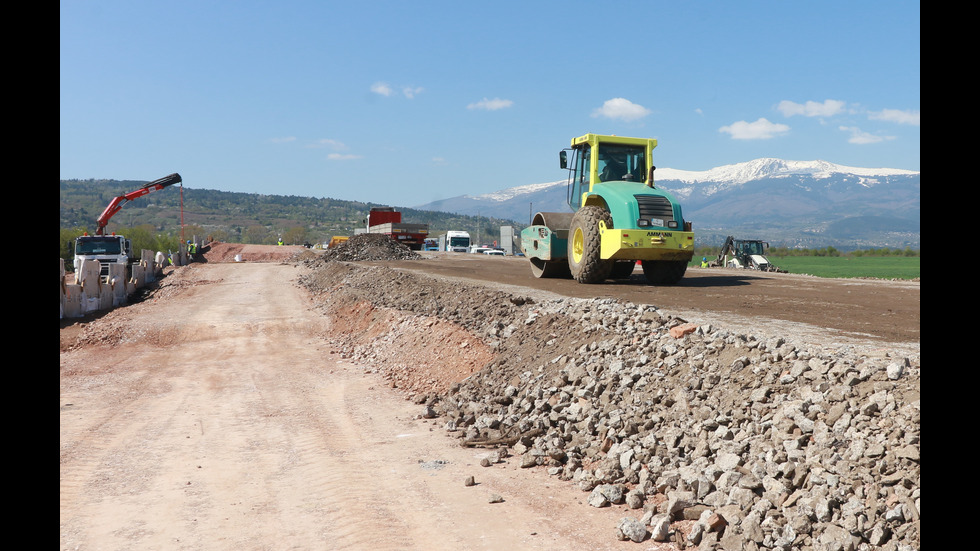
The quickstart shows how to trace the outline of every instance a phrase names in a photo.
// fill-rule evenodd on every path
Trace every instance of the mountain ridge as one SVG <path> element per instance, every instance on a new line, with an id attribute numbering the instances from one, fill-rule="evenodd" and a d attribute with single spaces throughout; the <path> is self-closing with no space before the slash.
<path id="1" fill-rule="evenodd" d="M 904 169 L 851 167 L 824 161 L 790 161 L 774 158 L 761 158 L 700 171 L 660 168 L 655 171 L 656 186 L 675 196 L 681 204 L 686 219 L 694 222 L 696 240 L 705 245 L 719 244 L 728 235 L 763 238 L 783 246 L 802 247 L 834 246 L 844 248 L 880 247 L 919 248 L 919 172 Z M 571 212 L 566 203 L 566 179 L 523 185 L 478 195 L 463 195 L 421 205 L 415 208 L 529 221 L 534 212 Z M 865 232 L 858 230 L 849 218 L 864 217 Z"/>

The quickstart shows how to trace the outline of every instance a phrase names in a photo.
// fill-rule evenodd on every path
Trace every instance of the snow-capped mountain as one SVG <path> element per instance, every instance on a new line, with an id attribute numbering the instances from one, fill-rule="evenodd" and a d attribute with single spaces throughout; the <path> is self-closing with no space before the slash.
<path id="1" fill-rule="evenodd" d="M 691 171 L 668 168 L 657 168 L 656 179 L 674 180 L 689 183 L 709 182 L 737 184 L 765 178 L 807 175 L 817 178 L 829 178 L 839 174 L 856 175 L 873 179 L 884 176 L 907 175 L 917 175 L 919 172 L 898 169 L 880 168 L 862 168 L 839 165 L 825 161 L 790 161 L 773 158 L 762 158 L 751 161 L 721 166 L 705 171 Z"/>
<path id="2" fill-rule="evenodd" d="M 656 186 L 674 195 L 681 203 L 685 219 L 693 222 L 697 239 L 708 246 L 728 235 L 765 239 L 774 245 L 818 247 L 919 247 L 920 172 L 886 168 L 864 168 L 844 166 L 824 161 L 788 161 L 770 157 L 699 171 L 659 168 L 655 172 Z M 525 225 L 534 212 L 570 212 L 566 202 L 567 183 L 563 180 L 519 186 L 481 195 L 464 195 L 422 205 L 414 208 L 509 219 Z"/>
<path id="3" fill-rule="evenodd" d="M 773 158 L 762 158 L 751 161 L 718 167 L 704 171 L 690 171 L 667 168 L 656 170 L 655 179 L 664 187 L 668 187 L 680 200 L 696 192 L 707 196 L 755 181 L 776 178 L 790 179 L 794 178 L 820 180 L 831 180 L 837 178 L 855 178 L 858 185 L 870 188 L 894 176 L 918 176 L 918 172 L 898 169 L 882 168 L 862 168 L 839 165 L 825 161 L 790 161 Z"/>

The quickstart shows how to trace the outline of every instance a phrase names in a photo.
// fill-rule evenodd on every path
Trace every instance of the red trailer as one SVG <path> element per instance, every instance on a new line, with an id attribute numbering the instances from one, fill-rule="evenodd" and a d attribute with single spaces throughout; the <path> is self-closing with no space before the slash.
<path id="1" fill-rule="evenodd" d="M 392 207 L 372 207 L 368 215 L 367 224 L 367 233 L 385 234 L 397 242 L 405 245 L 414 250 L 421 250 L 428 235 L 428 224 L 403 223 L 401 212 L 397 211 Z"/>

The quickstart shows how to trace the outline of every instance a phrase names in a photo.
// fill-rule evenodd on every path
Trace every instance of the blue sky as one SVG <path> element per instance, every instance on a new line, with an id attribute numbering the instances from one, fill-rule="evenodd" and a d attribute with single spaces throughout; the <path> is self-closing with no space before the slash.
<path id="1" fill-rule="evenodd" d="M 575 137 L 589 132 L 657 138 L 654 161 L 660 167 L 698 171 L 763 157 L 827 161 L 848 166 L 920 170 L 920 6 L 918 1 L 659 1 L 449 1 L 329 0 L 134 2 L 130 0 L 62 0 L 60 18 L 60 178 L 151 180 L 179 171 L 187 188 L 355 200 L 409 207 L 436 200 L 564 179 L 557 153 Z"/>

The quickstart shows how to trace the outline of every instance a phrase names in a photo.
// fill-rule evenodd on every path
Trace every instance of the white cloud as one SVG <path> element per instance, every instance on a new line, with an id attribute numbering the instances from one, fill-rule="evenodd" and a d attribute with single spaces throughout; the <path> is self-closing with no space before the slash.
<path id="1" fill-rule="evenodd" d="M 393 90 L 389 84 L 382 82 L 378 82 L 370 86 L 371 91 L 380 95 L 389 96 L 393 94 Z"/>
<path id="2" fill-rule="evenodd" d="M 845 101 L 833 100 L 828 99 L 822 103 L 811 101 L 801 104 L 786 100 L 781 101 L 775 108 L 788 118 L 795 115 L 801 115 L 809 117 L 829 117 L 844 112 Z"/>
<path id="3" fill-rule="evenodd" d="M 345 151 L 349 149 L 347 145 L 342 142 L 337 140 L 324 138 L 325 139 L 320 139 L 309 145 L 306 147 L 313 148 L 324 148 L 336 151 L 327 155 L 327 160 L 336 160 L 341 161 L 358 159 L 362 158 L 362 155 L 343 153 L 338 152 L 341 151 Z"/>
<path id="4" fill-rule="evenodd" d="M 404 96 L 409 99 L 413 99 L 415 96 L 423 91 L 423 87 L 412 87 L 406 86 L 402 88 Z"/>
<path id="5" fill-rule="evenodd" d="M 849 136 L 848 143 L 863 145 L 877 143 L 883 141 L 896 139 L 894 136 L 878 136 L 862 131 L 856 127 L 839 126 L 839 130 L 847 132 L 851 135 Z"/>
<path id="6" fill-rule="evenodd" d="M 920 115 L 919 111 L 907 111 L 892 109 L 883 109 L 882 111 L 876 112 L 870 112 L 868 116 L 870 120 L 880 120 L 902 124 L 920 126 Z"/>
<path id="7" fill-rule="evenodd" d="M 627 122 L 645 117 L 652 112 L 648 109 L 638 104 L 635 104 L 624 98 L 614 98 L 604 102 L 601 107 L 593 111 L 591 117 L 603 117 L 622 120 Z"/>
<path id="8" fill-rule="evenodd" d="M 343 143 L 337 140 L 331 139 L 319 139 L 314 142 L 306 147 L 315 148 L 328 148 L 336 150 L 346 150 L 347 146 Z"/>
<path id="9" fill-rule="evenodd" d="M 327 155 L 327 160 L 353 160 L 362 158 L 362 155 L 348 154 L 335 153 L 331 153 Z"/>
<path id="10" fill-rule="evenodd" d="M 758 139 L 769 139 L 787 132 L 791 129 L 788 125 L 773 123 L 764 118 L 761 118 L 753 122 L 739 121 L 727 126 L 723 126 L 718 131 L 730 134 L 733 139 L 753 140 Z"/>
<path id="11" fill-rule="evenodd" d="M 393 95 L 396 93 L 394 88 L 386 82 L 376 82 L 370 86 L 371 92 L 388 97 Z M 401 89 L 403 95 L 408 99 L 412 99 L 424 90 L 422 87 L 402 86 Z"/>
<path id="12" fill-rule="evenodd" d="M 514 101 L 497 98 L 491 100 L 487 98 L 483 98 L 483 100 L 467 105 L 467 109 L 479 109 L 492 111 L 511 107 Z"/>

